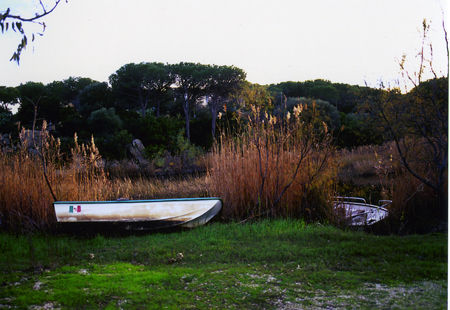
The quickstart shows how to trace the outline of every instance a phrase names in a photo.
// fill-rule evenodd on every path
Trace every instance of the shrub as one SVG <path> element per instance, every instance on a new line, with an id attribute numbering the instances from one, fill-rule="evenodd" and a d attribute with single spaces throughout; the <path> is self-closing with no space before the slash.
<path id="1" fill-rule="evenodd" d="M 151 159 L 159 153 L 163 152 L 166 150 L 174 154 L 177 148 L 176 143 L 178 134 L 183 128 L 183 122 L 180 118 L 165 116 L 157 117 L 150 113 L 146 113 L 145 117 L 141 117 L 137 114 L 128 113 L 123 115 L 125 126 L 124 126 L 130 133 L 133 137 L 141 140 L 146 149 L 147 156 Z"/>
<path id="2" fill-rule="evenodd" d="M 101 136 L 96 139 L 98 148 L 103 158 L 108 159 L 114 159 L 119 160 L 127 157 L 127 150 L 130 144 L 132 143 L 133 139 L 130 133 L 126 130 L 120 130 L 114 134 Z"/>
<path id="3" fill-rule="evenodd" d="M 88 119 L 88 124 L 93 133 L 98 134 L 102 134 L 102 135 L 113 132 L 116 132 L 122 128 L 122 121 L 116 113 L 114 108 L 105 109 L 104 107 L 97 110 L 93 111 L 90 115 Z"/>

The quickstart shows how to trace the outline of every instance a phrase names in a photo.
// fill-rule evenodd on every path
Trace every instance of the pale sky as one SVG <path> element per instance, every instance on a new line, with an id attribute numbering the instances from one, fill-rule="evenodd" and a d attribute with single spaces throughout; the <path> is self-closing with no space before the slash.
<path id="1" fill-rule="evenodd" d="M 90 0 L 67 0 L 45 19 L 47 27 L 43 37 L 38 37 L 22 54 L 20 66 L 9 60 L 21 37 L 12 32 L 0 36 L 0 85 L 16 86 L 27 81 L 38 81 L 46 83 L 74 76 L 88 77 L 101 81 L 107 81 L 108 77 L 123 65 L 132 62 L 150 62 L 177 63 L 183 61 L 222 65 L 234 65 L 246 71 L 249 82 L 265 84 L 287 81 L 302 81 L 320 78 L 337 82 L 364 85 L 365 81 L 374 87 L 379 79 L 389 82 L 400 76 L 398 62 L 403 54 L 407 54 L 412 64 L 421 42 L 420 31 L 423 19 L 431 20 L 431 38 L 434 50 L 434 67 L 445 75 L 447 62 L 442 24 L 444 14 L 448 30 L 447 4 L 445 0 L 271 0 Z M 9 5 L 12 10 L 25 6 L 26 0 L 1 0 L 0 11 Z"/>

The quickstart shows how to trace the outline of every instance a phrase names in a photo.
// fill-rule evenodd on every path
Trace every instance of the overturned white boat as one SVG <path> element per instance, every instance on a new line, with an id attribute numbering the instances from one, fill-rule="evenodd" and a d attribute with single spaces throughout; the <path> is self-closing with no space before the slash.
<path id="1" fill-rule="evenodd" d="M 209 221 L 218 214 L 222 207 L 222 202 L 220 198 L 181 198 L 175 199 L 135 200 L 99 201 L 58 201 L 54 202 L 54 206 L 57 222 L 60 223 L 74 226 L 85 225 L 94 225 L 103 226 L 122 227 L 128 230 L 149 230 L 173 227 L 177 226 L 190 228 L 203 225 Z"/>
<path id="2" fill-rule="evenodd" d="M 342 218 L 347 225 L 352 226 L 362 226 L 371 225 L 378 222 L 382 220 L 388 216 L 388 210 L 385 208 L 393 202 L 390 200 L 380 200 L 378 205 L 368 204 L 364 198 L 354 197 L 343 197 L 339 196 L 334 198 L 333 204 L 334 210 L 337 216 Z"/>

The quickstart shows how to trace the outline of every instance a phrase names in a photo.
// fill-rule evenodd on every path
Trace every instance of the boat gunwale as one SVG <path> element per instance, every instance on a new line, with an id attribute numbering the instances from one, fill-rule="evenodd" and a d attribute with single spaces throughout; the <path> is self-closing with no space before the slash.
<path id="1" fill-rule="evenodd" d="M 385 211 L 388 212 L 390 211 L 384 207 L 375 205 L 374 204 L 364 203 L 353 202 L 343 201 L 334 201 L 334 208 L 340 208 L 344 207 L 345 209 L 345 205 L 353 205 L 367 208 Z"/>
<path id="2" fill-rule="evenodd" d="M 98 204 L 121 203 L 136 203 L 159 202 L 164 202 L 181 201 L 179 202 L 186 201 L 196 201 L 215 200 L 220 200 L 223 206 L 223 202 L 221 198 L 217 197 L 198 197 L 196 198 L 175 198 L 159 199 L 137 200 L 122 200 L 100 201 L 54 201 L 53 204 Z"/>

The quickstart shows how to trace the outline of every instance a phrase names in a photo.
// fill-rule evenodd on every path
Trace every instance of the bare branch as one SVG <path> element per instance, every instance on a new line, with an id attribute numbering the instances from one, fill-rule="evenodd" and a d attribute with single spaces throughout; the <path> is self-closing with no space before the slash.
<path id="1" fill-rule="evenodd" d="M 430 57 L 429 64 L 430 70 L 433 74 L 434 78 L 438 78 L 438 77 L 433 67 L 433 47 L 431 43 L 429 45 L 430 53 Z"/>
<path id="2" fill-rule="evenodd" d="M 55 4 L 54 5 L 50 10 L 46 10 L 44 5 L 43 4 L 41 0 L 40 3 L 43 9 L 43 13 L 39 14 L 37 14 L 33 17 L 26 18 L 19 15 L 15 15 L 9 14 L 9 8 L 6 12 L 2 19 L 5 20 L 9 18 L 19 20 L 25 22 L 33 22 L 53 12 L 62 0 L 55 0 Z"/>
<path id="3" fill-rule="evenodd" d="M 445 22 L 443 17 L 442 24 L 443 29 L 444 33 L 444 37 L 446 45 L 447 59 L 447 79 L 449 76 L 449 47 L 447 33 L 445 26 Z"/>
<path id="4" fill-rule="evenodd" d="M 43 10 L 43 12 L 46 12 L 46 9 L 43 3 L 42 4 L 42 0 L 39 1 L 41 6 Z"/>
<path id="5" fill-rule="evenodd" d="M 40 5 L 42 9 L 42 13 L 36 13 L 34 17 L 24 17 L 20 15 L 14 15 L 10 13 L 12 11 L 8 7 L 4 13 L 0 13 L 0 27 L 3 34 L 4 30 L 8 31 L 8 24 L 7 20 L 12 20 L 11 24 L 13 31 L 19 30 L 20 34 L 22 34 L 22 38 L 15 51 L 9 61 L 16 61 L 18 65 L 20 61 L 20 56 L 23 49 L 25 49 L 28 43 L 28 40 L 23 27 L 22 22 L 27 23 L 32 23 L 37 24 L 42 26 L 42 32 L 45 31 L 46 25 L 44 21 L 38 20 L 53 12 L 62 0 L 54 0 L 55 2 L 53 6 L 48 11 L 46 8 L 42 1 L 43 0 L 39 0 Z M 35 33 L 32 33 L 32 41 L 34 41 Z M 42 35 L 42 33 L 37 34 Z"/>

